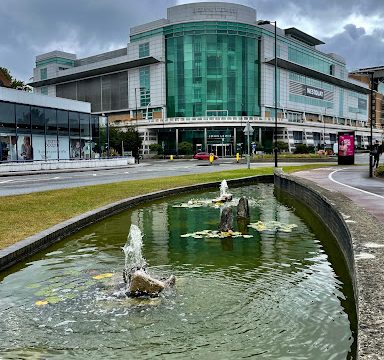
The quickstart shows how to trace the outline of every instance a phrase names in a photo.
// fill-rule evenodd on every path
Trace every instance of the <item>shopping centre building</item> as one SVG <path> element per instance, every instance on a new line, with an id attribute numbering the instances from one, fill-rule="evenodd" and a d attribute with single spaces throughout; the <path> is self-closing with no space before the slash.
<path id="1" fill-rule="evenodd" d="M 179 144 L 185 141 L 193 144 L 194 151 L 212 151 L 220 155 L 232 155 L 245 149 L 244 128 L 248 121 L 254 130 L 252 137 L 253 149 L 272 150 L 274 129 L 277 121 L 277 140 L 287 143 L 291 152 L 300 143 L 317 147 L 332 147 L 339 131 L 354 130 L 358 147 L 367 147 L 370 141 L 369 106 L 369 85 L 349 77 L 344 59 L 335 54 L 327 54 L 316 48 L 324 43 L 296 28 L 281 29 L 272 23 L 258 21 L 255 9 L 237 4 L 212 2 L 181 5 L 168 8 L 166 18 L 131 28 L 127 47 L 81 59 L 74 54 L 56 51 L 37 56 L 32 85 L 37 93 L 90 102 L 93 115 L 107 114 L 110 125 L 119 127 L 136 126 L 143 139 L 143 154 L 149 154 L 149 144 L 161 144 L 167 153 L 177 153 Z M 382 138 L 381 126 L 374 123 L 373 138 Z M 275 73 L 277 77 L 276 100 L 275 95 Z M 275 56 L 275 34 L 277 39 Z"/>

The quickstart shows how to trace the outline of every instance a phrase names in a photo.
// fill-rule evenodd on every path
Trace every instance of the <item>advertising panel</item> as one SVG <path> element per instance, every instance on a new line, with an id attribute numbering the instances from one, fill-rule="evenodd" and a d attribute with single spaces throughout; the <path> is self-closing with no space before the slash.
<path id="1" fill-rule="evenodd" d="M 343 165 L 354 164 L 354 149 L 355 147 L 354 142 L 354 138 L 355 136 L 353 131 L 351 132 L 339 132 L 338 135 L 338 164 L 339 164 Z"/>

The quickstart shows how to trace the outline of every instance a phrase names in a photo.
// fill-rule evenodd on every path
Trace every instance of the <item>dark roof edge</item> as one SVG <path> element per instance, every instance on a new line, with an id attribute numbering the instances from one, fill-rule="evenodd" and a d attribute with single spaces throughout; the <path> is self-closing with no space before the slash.
<path id="1" fill-rule="evenodd" d="M 298 39 L 298 40 L 302 40 L 304 43 L 309 44 L 313 46 L 324 44 L 326 44 L 324 42 L 300 30 L 294 27 L 284 29 L 285 34 L 287 35 L 291 35 Z"/>
<path id="2" fill-rule="evenodd" d="M 161 62 L 159 60 L 153 57 L 146 57 L 146 58 L 130 61 L 126 61 L 118 64 L 110 65 L 89 70 L 85 70 L 80 72 L 75 73 L 57 77 L 38 81 L 29 83 L 27 84 L 33 87 L 38 87 L 52 85 L 71 81 L 94 76 L 101 75 L 106 73 L 115 72 L 121 71 L 137 67 L 149 65 Z"/>
<path id="3" fill-rule="evenodd" d="M 321 81 L 324 81 L 343 88 L 367 94 L 371 93 L 369 89 L 346 81 L 327 74 L 322 73 L 317 71 L 283 59 L 278 58 L 277 63 L 278 67 L 284 69 L 292 71 L 296 73 L 311 77 Z M 274 65 L 275 59 L 266 62 L 265 64 Z"/>

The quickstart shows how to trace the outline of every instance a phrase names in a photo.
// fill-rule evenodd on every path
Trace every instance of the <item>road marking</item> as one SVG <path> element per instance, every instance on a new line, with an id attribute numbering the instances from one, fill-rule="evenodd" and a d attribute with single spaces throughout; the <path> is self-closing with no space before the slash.
<path id="1" fill-rule="evenodd" d="M 12 182 L 15 180 L 6 180 L 4 181 L 0 181 L 0 184 Z"/>
<path id="2" fill-rule="evenodd" d="M 359 191 L 366 194 L 374 196 L 379 198 L 384 199 L 384 196 L 373 193 L 365 190 L 348 185 L 340 182 L 334 179 L 333 178 L 333 174 L 340 171 L 347 170 L 345 169 L 341 169 L 331 172 L 328 176 L 329 180 L 330 180 L 333 182 L 351 189 Z"/>

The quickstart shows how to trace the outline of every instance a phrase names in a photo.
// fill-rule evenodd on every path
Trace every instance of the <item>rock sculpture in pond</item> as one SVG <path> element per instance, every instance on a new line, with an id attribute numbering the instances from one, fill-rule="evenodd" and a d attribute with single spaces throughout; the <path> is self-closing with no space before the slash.
<path id="1" fill-rule="evenodd" d="M 222 209 L 220 223 L 219 227 L 219 231 L 224 232 L 234 231 L 233 230 L 233 219 L 232 210 L 230 207 L 226 207 Z"/>
<path id="2" fill-rule="evenodd" d="M 139 297 L 140 296 L 156 296 L 167 287 L 175 285 L 175 276 L 171 275 L 168 279 L 162 279 L 160 280 L 153 277 L 147 273 L 145 260 L 142 255 L 141 251 L 142 247 L 142 235 L 140 229 L 135 225 L 131 225 L 130 231 L 128 237 L 127 243 L 123 248 L 125 255 L 125 267 L 123 271 L 123 277 L 126 284 L 126 294 L 129 296 Z"/>
<path id="3" fill-rule="evenodd" d="M 248 219 L 250 218 L 249 203 L 247 198 L 243 196 L 243 197 L 240 198 L 237 208 L 237 219 Z"/>

